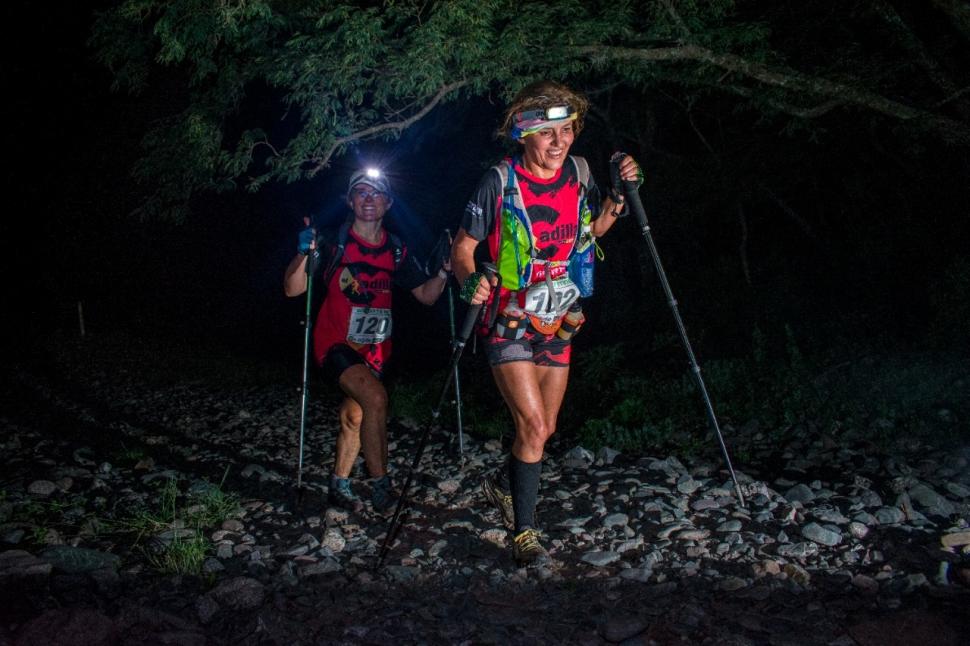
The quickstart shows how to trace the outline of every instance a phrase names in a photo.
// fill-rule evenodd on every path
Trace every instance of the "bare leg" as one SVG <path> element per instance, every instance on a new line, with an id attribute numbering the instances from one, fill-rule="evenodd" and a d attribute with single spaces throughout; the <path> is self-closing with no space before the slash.
<path id="1" fill-rule="evenodd" d="M 512 415 L 516 430 L 509 466 L 509 479 L 516 540 L 513 552 L 517 559 L 531 561 L 549 556 L 525 531 L 536 529 L 535 511 L 541 472 L 541 464 L 545 443 L 555 430 L 555 426 L 568 378 L 568 368 L 539 367 L 529 360 L 493 366 L 493 374 Z"/>
<path id="2" fill-rule="evenodd" d="M 492 372 L 501 393 L 512 415 L 516 431 L 511 454 L 523 462 L 534 463 L 541 460 L 545 443 L 554 432 L 559 410 L 562 403 L 568 379 L 569 367 L 540 367 L 529 361 L 517 361 L 493 366 Z"/>
<path id="3" fill-rule="evenodd" d="M 354 464 L 361 448 L 360 434 L 363 412 L 360 406 L 354 399 L 347 397 L 343 401 L 340 407 L 340 430 L 336 442 L 336 453 L 334 471 L 334 475 L 340 478 L 348 478 L 352 471 Z"/>
<path id="4" fill-rule="evenodd" d="M 385 475 L 387 470 L 387 445 L 386 422 L 388 402 L 387 393 L 382 383 L 373 375 L 368 367 L 361 363 L 347 368 L 340 376 L 339 385 L 346 394 L 357 403 L 362 412 L 359 435 L 361 446 L 369 475 L 376 478 Z"/>

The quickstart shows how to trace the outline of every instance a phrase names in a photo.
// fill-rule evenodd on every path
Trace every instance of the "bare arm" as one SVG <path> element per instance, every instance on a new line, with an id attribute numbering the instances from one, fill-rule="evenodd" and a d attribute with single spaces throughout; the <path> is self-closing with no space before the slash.
<path id="1" fill-rule="evenodd" d="M 308 260 L 308 256 L 301 254 L 297 254 L 290 262 L 285 270 L 284 279 L 284 292 L 286 296 L 293 297 L 303 294 L 307 288 L 307 279 L 306 264 Z"/>
<path id="2" fill-rule="evenodd" d="M 438 274 L 419 286 L 410 291 L 416 299 L 423 304 L 429 306 L 434 304 L 440 296 L 446 286 L 451 263 L 446 261 Z"/>
<path id="3" fill-rule="evenodd" d="M 455 273 L 456 278 L 459 284 L 463 284 L 467 277 L 475 271 L 474 258 L 474 252 L 480 241 L 473 238 L 462 228 L 458 232 L 452 246 L 451 263 Z"/>
<path id="4" fill-rule="evenodd" d="M 452 247 L 451 263 L 460 288 L 469 276 L 475 272 L 474 252 L 480 241 L 472 237 L 462 228 L 458 232 Z M 486 301 L 491 290 L 491 287 L 486 279 L 482 277 L 470 304 L 480 304 Z"/>

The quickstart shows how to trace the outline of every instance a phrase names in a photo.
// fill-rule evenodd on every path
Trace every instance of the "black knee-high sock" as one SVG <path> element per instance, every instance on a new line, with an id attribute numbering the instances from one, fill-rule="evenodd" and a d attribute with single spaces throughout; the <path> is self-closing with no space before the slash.
<path id="1" fill-rule="evenodd" d="M 515 530 L 516 534 L 527 528 L 536 528 L 535 517 L 535 508 L 537 500 L 541 467 L 541 461 L 533 463 L 522 462 L 510 454 L 509 465 L 510 488 L 513 501 L 513 507 L 515 518 Z"/>

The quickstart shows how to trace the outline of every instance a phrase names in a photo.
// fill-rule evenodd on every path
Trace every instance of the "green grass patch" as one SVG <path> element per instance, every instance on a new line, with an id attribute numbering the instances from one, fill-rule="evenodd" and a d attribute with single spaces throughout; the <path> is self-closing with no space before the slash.
<path id="1" fill-rule="evenodd" d="M 233 494 L 227 493 L 219 486 L 204 483 L 194 486 L 188 493 L 183 493 L 175 480 L 169 479 L 161 486 L 156 501 L 156 506 L 150 509 L 140 509 L 120 523 L 125 531 L 136 533 L 135 544 L 140 544 L 145 538 L 149 539 L 143 549 L 144 556 L 154 568 L 163 573 L 201 575 L 203 561 L 211 550 L 211 544 L 204 532 L 239 513 L 238 498 Z"/>

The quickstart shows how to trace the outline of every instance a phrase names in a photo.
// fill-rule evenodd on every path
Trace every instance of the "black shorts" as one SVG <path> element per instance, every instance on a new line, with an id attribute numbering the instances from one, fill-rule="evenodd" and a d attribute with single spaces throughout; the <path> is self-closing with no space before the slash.
<path id="1" fill-rule="evenodd" d="M 528 324 L 524 336 L 520 339 L 507 339 L 497 336 L 494 329 L 485 341 L 485 351 L 490 367 L 516 361 L 532 361 L 536 366 L 553 367 L 568 367 L 571 359 L 571 340 L 563 340 L 556 334 L 541 334 Z"/>
<path id="2" fill-rule="evenodd" d="M 330 348 L 324 358 L 321 368 L 325 375 L 339 382 L 340 377 L 345 370 L 355 365 L 366 365 L 377 378 L 381 379 L 382 374 L 370 366 L 361 354 L 346 344 L 336 344 Z"/>

